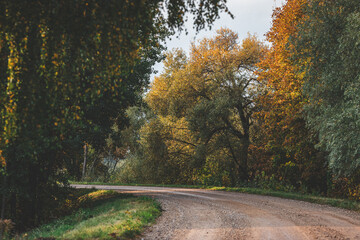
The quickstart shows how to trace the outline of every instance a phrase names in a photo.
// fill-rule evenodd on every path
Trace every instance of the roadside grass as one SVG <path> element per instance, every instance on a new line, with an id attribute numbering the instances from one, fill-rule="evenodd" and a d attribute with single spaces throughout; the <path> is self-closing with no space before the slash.
<path id="1" fill-rule="evenodd" d="M 360 202 L 352 200 L 335 198 L 324 197 L 316 195 L 305 194 L 293 192 L 289 192 L 279 191 L 264 189 L 249 187 L 221 187 L 213 186 L 191 185 L 175 185 L 153 184 L 126 184 L 114 183 L 92 182 L 72 182 L 72 184 L 99 185 L 108 185 L 119 186 L 123 185 L 130 186 L 142 186 L 165 187 L 192 188 L 203 189 L 218 191 L 224 191 L 245 193 L 261 195 L 278 197 L 282 198 L 298 200 L 314 203 L 336 207 L 356 211 L 360 211 Z"/>
<path id="2" fill-rule="evenodd" d="M 205 189 L 220 191 L 224 191 L 239 192 L 244 193 L 261 195 L 278 197 L 283 198 L 304 201 L 314 203 L 336 207 L 356 211 L 360 211 L 360 202 L 346 199 L 332 198 L 318 196 L 293 192 L 287 192 L 270 190 L 255 188 L 246 188 L 218 187 L 209 187 Z"/>
<path id="3" fill-rule="evenodd" d="M 74 184 L 91 185 L 99 185 L 118 186 L 140 186 L 159 187 L 170 187 L 187 188 L 200 189 L 211 188 L 215 186 L 197 185 L 191 185 L 173 184 L 150 184 L 132 183 L 116 183 L 98 182 L 85 182 L 69 181 L 70 184 Z"/>
<path id="4" fill-rule="evenodd" d="M 79 209 L 72 214 L 61 218 L 51 223 L 42 226 L 22 235 L 24 239 L 77 239 L 130 239 L 135 237 L 141 233 L 144 227 L 155 221 L 161 212 L 160 205 L 150 198 L 146 197 L 138 197 L 128 194 L 123 194 L 112 191 L 99 190 L 84 195 L 79 198 Z"/>

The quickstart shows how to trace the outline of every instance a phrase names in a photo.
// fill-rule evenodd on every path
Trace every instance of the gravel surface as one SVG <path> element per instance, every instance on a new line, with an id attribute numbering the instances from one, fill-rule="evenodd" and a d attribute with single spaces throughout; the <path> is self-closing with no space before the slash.
<path id="1" fill-rule="evenodd" d="M 360 239 L 360 213 L 322 205 L 273 197 L 231 192 L 215 191 L 196 189 L 127 186 L 73 185 L 75 187 L 95 187 L 99 189 L 109 189 L 141 195 L 147 195 L 156 198 L 161 204 L 164 211 L 162 215 L 153 226 L 149 227 L 139 239 L 192 239 L 196 240 L 207 239 L 272 239 L 276 240 L 289 239 L 294 240 L 301 239 L 344 239 L 349 240 Z"/>

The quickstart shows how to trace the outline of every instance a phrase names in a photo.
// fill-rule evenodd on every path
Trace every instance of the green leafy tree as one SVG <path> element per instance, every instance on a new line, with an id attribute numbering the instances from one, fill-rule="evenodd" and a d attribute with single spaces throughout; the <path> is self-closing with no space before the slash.
<path id="1" fill-rule="evenodd" d="M 143 101 L 139 106 L 135 106 L 129 107 L 126 111 L 126 115 L 129 121 L 126 127 L 123 129 L 119 126 L 115 124 L 112 128 L 112 132 L 107 140 L 106 152 L 110 155 L 118 158 L 118 162 L 114 169 L 110 174 L 111 181 L 133 183 L 147 182 L 150 177 L 148 169 L 152 167 L 151 164 L 144 164 L 144 152 L 143 147 L 140 143 L 141 137 L 141 128 L 154 117 L 152 112 Z"/>
<path id="2" fill-rule="evenodd" d="M 66 182 L 64 167 L 69 169 L 76 168 L 78 163 L 71 164 L 72 152 L 80 151 L 84 141 L 96 147 L 103 145 L 111 127 L 116 120 L 120 126 L 125 118 L 125 109 L 135 103 L 143 89 L 147 84 L 152 64 L 158 59 L 161 42 L 169 34 L 183 27 L 185 13 L 194 14 L 196 28 L 200 29 L 214 21 L 222 10 L 227 11 L 224 1 L 178 1 L 172 0 L 160 1 L 98 1 L 92 0 L 56 1 L 38 0 L 32 1 L 6 0 L 0 2 L 0 97 L 1 127 L 0 138 L 1 162 L 7 179 L 2 182 L 2 195 L 5 196 L 6 216 L 14 220 L 19 229 L 40 223 L 45 216 L 50 216 L 49 210 L 53 209 L 62 187 Z"/>
<path id="3" fill-rule="evenodd" d="M 305 63 L 302 68 L 305 72 L 305 81 L 304 92 L 310 102 L 306 105 L 307 122 L 311 129 L 317 133 L 320 141 L 319 145 L 329 153 L 329 165 L 337 176 L 347 176 L 359 170 L 360 162 L 360 136 L 359 132 L 360 122 L 360 93 L 359 89 L 360 77 L 360 34 L 360 7 L 359 2 L 355 0 L 333 1 L 320 1 L 310 0 L 306 10 L 307 18 L 299 27 L 299 39 L 293 39 L 298 49 L 308 49 L 304 51 L 299 51 L 298 57 L 299 61 Z"/>

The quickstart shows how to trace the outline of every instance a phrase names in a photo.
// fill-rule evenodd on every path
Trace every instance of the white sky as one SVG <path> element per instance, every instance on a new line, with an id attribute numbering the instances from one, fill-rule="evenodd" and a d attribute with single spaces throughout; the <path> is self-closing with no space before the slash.
<path id="1" fill-rule="evenodd" d="M 190 21 L 185 24 L 188 31 L 188 36 L 183 33 L 178 38 L 174 37 L 170 40 L 167 41 L 166 45 L 169 51 L 173 48 L 181 48 L 188 53 L 192 42 L 200 40 L 205 37 L 211 37 L 216 34 L 216 30 L 222 27 L 226 27 L 229 28 L 238 34 L 240 40 L 246 38 L 248 32 L 252 34 L 256 33 L 259 39 L 265 40 L 265 34 L 269 31 L 271 24 L 271 18 L 274 7 L 280 7 L 284 0 L 228 0 L 227 5 L 230 11 L 234 15 L 234 19 L 224 13 L 221 14 L 220 18 L 213 25 L 211 30 L 203 30 L 196 34 L 192 27 L 191 17 L 189 17 Z M 161 73 L 163 66 L 161 63 L 155 64 L 155 70 L 158 71 L 157 75 Z"/>

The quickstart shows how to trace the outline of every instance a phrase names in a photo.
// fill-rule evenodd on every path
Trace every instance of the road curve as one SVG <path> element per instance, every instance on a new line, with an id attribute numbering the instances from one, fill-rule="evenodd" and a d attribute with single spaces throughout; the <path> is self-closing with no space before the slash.
<path id="1" fill-rule="evenodd" d="M 147 195 L 156 198 L 161 204 L 164 211 L 157 223 L 148 229 L 140 239 L 192 239 L 196 240 L 205 239 L 268 239 L 280 240 L 285 239 L 297 240 L 310 239 L 344 239 L 349 240 L 360 239 L 360 213 L 322 205 L 273 197 L 240 193 L 192 189 L 160 187 L 126 186 L 80 185 L 71 185 L 77 188 L 91 188 L 115 190 L 138 195 Z"/>

